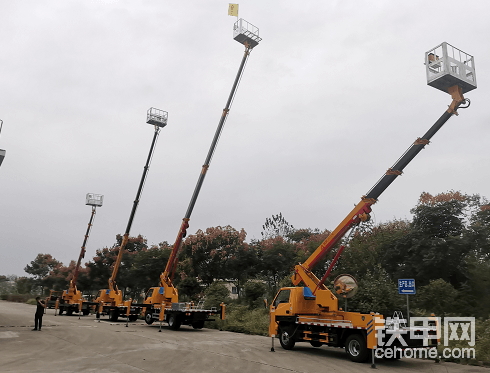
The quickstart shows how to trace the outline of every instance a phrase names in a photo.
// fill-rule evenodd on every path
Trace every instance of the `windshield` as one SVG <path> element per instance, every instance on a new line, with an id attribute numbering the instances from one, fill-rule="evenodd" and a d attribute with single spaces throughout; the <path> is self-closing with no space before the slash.
<path id="1" fill-rule="evenodd" d="M 145 297 L 145 299 L 147 299 L 151 297 L 153 293 L 154 289 L 155 288 L 150 288 L 152 289 L 149 289 Z"/>
<path id="2" fill-rule="evenodd" d="M 289 289 L 284 289 L 279 292 L 274 301 L 274 307 L 276 307 L 281 303 L 289 303 L 290 294 L 291 290 Z"/>

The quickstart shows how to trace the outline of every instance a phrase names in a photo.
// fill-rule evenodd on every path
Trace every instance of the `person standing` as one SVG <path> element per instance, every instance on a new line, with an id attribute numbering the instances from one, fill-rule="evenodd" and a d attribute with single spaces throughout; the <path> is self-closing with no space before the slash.
<path id="1" fill-rule="evenodd" d="M 33 331 L 37 330 L 41 331 L 42 323 L 42 319 L 44 312 L 45 308 L 44 304 L 41 300 L 40 297 L 36 297 L 36 307 L 37 305 L 35 316 L 35 326 L 33 330 Z"/>

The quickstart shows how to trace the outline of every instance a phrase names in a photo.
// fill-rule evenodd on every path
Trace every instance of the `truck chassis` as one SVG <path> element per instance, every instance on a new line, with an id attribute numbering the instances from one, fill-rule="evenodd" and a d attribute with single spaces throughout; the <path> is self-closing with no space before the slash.
<path id="1" fill-rule="evenodd" d="M 365 362 L 369 356 L 368 343 L 368 336 L 372 333 L 376 333 L 376 327 L 374 319 L 376 315 L 364 314 L 367 319 L 371 319 L 366 326 L 355 326 L 350 320 L 338 320 L 315 316 L 276 316 L 276 322 L 278 325 L 278 335 L 281 346 L 288 351 L 294 347 L 296 342 L 308 342 L 314 347 L 320 347 L 323 345 L 334 347 L 344 348 L 352 361 L 359 362 Z M 430 348 L 437 347 L 438 343 L 438 339 L 435 322 L 429 328 L 417 327 L 401 327 L 396 331 L 399 333 L 406 345 L 397 338 L 387 348 L 392 349 L 396 347 L 397 351 L 402 351 L 406 349 Z M 411 335 L 419 336 L 428 335 L 429 337 L 424 346 L 423 338 L 411 338 Z M 386 330 L 388 338 L 392 333 L 389 326 Z M 394 356 L 393 358 L 397 359 L 402 356 Z M 384 349 L 385 347 L 378 347 L 377 349 Z"/>
<path id="2" fill-rule="evenodd" d="M 182 324 L 191 326 L 195 329 L 203 329 L 205 322 L 210 322 L 216 320 L 208 318 L 211 316 L 217 316 L 221 318 L 222 311 L 214 307 L 210 309 L 203 309 L 201 303 L 195 305 L 192 303 L 178 302 L 180 303 L 173 303 L 165 307 L 162 320 L 160 319 L 161 315 L 161 310 L 162 308 L 157 305 L 151 305 L 145 304 L 146 308 L 145 313 L 145 321 L 149 326 L 155 321 L 164 321 L 168 323 L 170 329 L 174 330 L 178 330 Z"/>
<path id="3" fill-rule="evenodd" d="M 129 308 L 129 314 L 127 306 L 117 306 L 109 304 L 103 304 L 93 303 L 96 307 L 97 311 L 96 314 L 96 318 L 99 320 L 100 316 L 107 315 L 112 322 L 117 322 L 119 318 L 126 318 L 130 321 L 133 322 L 137 320 L 143 309 L 142 305 L 132 304 Z"/>
<path id="4" fill-rule="evenodd" d="M 81 306 L 80 307 L 80 303 L 70 303 L 69 301 L 65 301 L 63 298 L 59 298 L 59 301 L 57 306 L 54 307 L 58 309 L 58 315 L 67 314 L 65 315 L 70 316 L 74 313 L 80 313 L 84 315 L 84 316 L 89 315 L 90 312 L 91 302 L 81 302 Z"/>

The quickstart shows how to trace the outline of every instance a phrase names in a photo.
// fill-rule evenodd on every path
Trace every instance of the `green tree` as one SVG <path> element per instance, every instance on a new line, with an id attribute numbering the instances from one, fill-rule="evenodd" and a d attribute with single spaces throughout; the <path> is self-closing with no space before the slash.
<path id="1" fill-rule="evenodd" d="M 35 286 L 34 280 L 32 278 L 26 277 L 20 277 L 16 279 L 16 290 L 18 294 L 32 294 L 33 287 Z"/>
<path id="2" fill-rule="evenodd" d="M 473 316 L 487 318 L 490 316 L 490 205 L 486 199 L 476 195 L 472 197 L 477 201 L 477 208 L 473 210 L 469 222 L 468 227 L 465 233 L 465 237 L 470 246 L 470 252 L 464 257 L 464 267 L 466 271 L 466 281 L 459 288 L 460 293 L 466 304 L 463 310 L 465 316 Z"/>
<path id="3" fill-rule="evenodd" d="M 296 256 L 294 259 L 293 268 L 296 264 L 305 262 L 309 256 L 315 252 L 320 245 L 329 236 L 331 232 L 327 230 L 321 231 L 318 229 L 298 229 L 288 237 L 293 243 L 295 248 Z M 335 249 L 334 252 L 330 252 L 327 254 L 317 263 L 313 269 L 313 273 L 320 278 L 324 275 L 334 255 Z"/>
<path id="4" fill-rule="evenodd" d="M 419 288 L 415 297 L 413 306 L 426 311 L 429 313 L 433 313 L 437 316 L 443 317 L 450 313 L 454 313 L 455 309 L 458 304 L 457 300 L 459 297 L 459 292 L 449 283 L 440 278 L 435 280 L 431 280 L 429 284 Z"/>
<path id="5" fill-rule="evenodd" d="M 234 253 L 225 264 L 225 271 L 228 275 L 228 279 L 231 280 L 237 289 L 239 299 L 241 296 L 241 290 L 248 279 L 255 277 L 260 271 L 258 254 L 254 246 L 244 244 L 235 247 Z"/>
<path id="6" fill-rule="evenodd" d="M 298 254 L 294 244 L 286 242 L 282 236 L 276 236 L 278 237 L 263 240 L 255 243 L 261 264 L 260 265 L 261 275 L 267 282 L 269 293 L 269 298 L 274 296 L 277 292 L 279 288 L 279 282 L 286 276 L 291 275 L 293 269 L 295 264 L 298 263 Z"/>
<path id="7" fill-rule="evenodd" d="M 71 280 L 73 279 L 76 266 L 76 262 L 73 260 L 71 260 L 69 266 L 64 266 L 61 262 L 51 270 L 48 276 L 45 277 L 44 282 L 46 288 L 58 291 L 62 290 L 66 290 L 69 286 Z M 77 282 L 77 289 L 87 293 L 90 289 L 90 283 L 88 280 L 88 275 L 89 269 L 81 266 L 79 269 L 79 274 Z"/>
<path id="8" fill-rule="evenodd" d="M 180 281 L 178 285 L 179 301 L 197 301 L 202 294 L 202 288 L 198 280 L 194 277 L 186 277 Z"/>
<path id="9" fill-rule="evenodd" d="M 390 243 L 388 247 L 383 247 L 384 254 L 381 260 L 382 264 L 390 273 L 393 278 L 402 278 L 411 277 L 416 278 L 419 285 L 428 285 L 431 279 L 441 278 L 457 288 L 467 280 L 464 258 L 472 248 L 466 233 L 465 222 L 468 217 L 468 211 L 474 206 L 475 198 L 471 196 L 463 195 L 458 192 L 449 192 L 432 196 L 426 192 L 422 194 L 416 207 L 411 210 L 414 215 L 410 230 L 405 235 Z"/>
<path id="10" fill-rule="evenodd" d="M 91 262 L 86 265 L 89 271 L 89 275 L 92 282 L 92 289 L 97 290 L 107 288 L 109 279 L 112 275 L 113 270 L 119 251 L 122 239 L 121 235 L 117 235 L 115 244 L 110 248 L 106 247 L 96 251 L 96 255 Z M 116 278 L 117 286 L 125 295 L 128 290 L 131 296 L 137 296 L 135 289 L 138 289 L 138 280 L 130 274 L 134 259 L 138 253 L 148 250 L 146 240 L 143 236 L 139 235 L 136 237 L 129 237 L 128 242 L 122 254 L 121 261 Z"/>
<path id="11" fill-rule="evenodd" d="M 0 276 L 0 295 L 3 297 L 0 299 L 7 299 L 8 294 L 11 294 L 16 292 L 16 286 L 17 276 L 13 275 L 8 275 L 10 276 Z"/>
<path id="12" fill-rule="evenodd" d="M 92 281 L 92 289 L 96 290 L 103 288 L 107 288 L 109 279 L 112 273 L 111 266 L 114 262 L 116 256 L 114 247 L 110 248 L 106 247 L 105 248 L 96 250 L 96 255 L 88 262 L 87 266 L 90 272 L 90 278 Z"/>
<path id="13" fill-rule="evenodd" d="M 395 220 L 390 222 L 374 225 L 370 225 L 369 228 L 355 234 L 352 240 L 346 246 L 337 264 L 332 271 L 331 279 L 341 274 L 346 273 L 353 275 L 356 278 L 362 278 L 368 269 L 372 271 L 394 244 L 404 238 L 406 234 L 410 231 L 410 222 L 399 220 Z"/>
<path id="14" fill-rule="evenodd" d="M 359 287 L 358 291 L 353 298 L 348 299 L 348 310 L 356 310 L 367 313 L 372 312 L 378 312 L 386 316 L 392 316 L 395 310 L 403 309 L 403 298 L 399 296 L 396 282 L 392 280 L 387 272 L 378 264 L 372 269 L 366 271 L 365 275 L 357 279 Z M 343 307 L 343 298 L 339 298 L 339 307 Z"/>
<path id="15" fill-rule="evenodd" d="M 222 226 L 207 228 L 205 232 L 200 230 L 194 235 L 188 236 L 183 245 L 179 258 L 185 264 L 180 267 L 186 271 L 185 276 L 196 277 L 202 281 L 205 286 L 211 284 L 215 279 L 222 280 L 239 277 L 246 276 L 247 270 L 234 271 L 237 267 L 236 263 L 245 263 L 250 259 L 247 254 L 248 244 L 245 242 L 246 234 L 245 230 L 238 231 L 230 226 L 221 227 Z"/>
<path id="16" fill-rule="evenodd" d="M 204 292 L 205 296 L 205 300 L 204 307 L 207 309 L 213 308 L 211 307 L 219 308 L 221 303 L 230 303 L 231 299 L 229 298 L 230 292 L 222 282 L 216 281 L 209 286 Z"/>
<path id="17" fill-rule="evenodd" d="M 146 250 L 139 251 L 134 255 L 131 268 L 130 267 L 129 275 L 132 279 L 133 291 L 135 294 L 144 292 L 151 287 L 158 286 L 160 282 L 160 275 L 164 270 L 170 255 L 171 246 L 165 241 L 158 244 L 158 246 L 153 246 Z"/>
<path id="18" fill-rule="evenodd" d="M 260 281 L 250 280 L 245 283 L 244 288 L 244 297 L 243 297 L 249 308 L 264 308 L 265 305 L 264 301 L 264 297 L 267 291 L 266 285 Z"/>
<path id="19" fill-rule="evenodd" d="M 490 317 L 490 259 L 483 260 L 474 253 L 469 255 L 465 258 L 468 280 L 462 284 L 459 290 L 460 296 L 460 300 L 466 305 L 463 307 L 459 307 L 459 313 L 464 316 L 472 316 L 484 318 Z"/>
<path id="20" fill-rule="evenodd" d="M 53 269 L 60 264 L 60 263 L 49 254 L 43 254 L 39 253 L 33 261 L 24 268 L 25 272 L 33 276 L 34 276 L 34 284 L 41 287 L 41 295 L 43 292 L 44 284 L 44 280 Z"/>
<path id="21" fill-rule="evenodd" d="M 475 259 L 482 262 L 485 261 L 490 260 L 490 204 L 488 204 L 486 200 L 483 200 L 478 210 L 473 213 L 470 219 L 470 223 L 468 229 L 467 234 L 470 238 L 472 246 L 472 250 L 474 253 Z"/>
<path id="22" fill-rule="evenodd" d="M 450 236 L 458 236 L 462 234 L 465 228 L 464 222 L 465 212 L 470 201 L 468 196 L 463 195 L 458 192 L 439 193 L 436 197 L 424 192 L 420 197 L 417 205 L 410 212 L 414 214 L 413 225 L 415 229 L 424 232 L 425 236 L 436 238 L 446 238 Z"/>

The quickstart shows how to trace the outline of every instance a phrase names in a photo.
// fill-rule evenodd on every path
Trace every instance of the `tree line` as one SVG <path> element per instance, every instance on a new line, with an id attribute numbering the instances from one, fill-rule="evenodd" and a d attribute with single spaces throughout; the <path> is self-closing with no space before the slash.
<path id="1" fill-rule="evenodd" d="M 354 298 L 348 299 L 347 310 L 367 312 L 374 311 L 389 315 L 396 309 L 405 310 L 406 298 L 398 294 L 397 280 L 401 278 L 415 278 L 418 293 L 410 298 L 411 309 L 418 315 L 434 313 L 441 316 L 449 314 L 489 318 L 490 309 L 490 206 L 484 197 L 451 191 L 433 196 L 423 192 L 411 212 L 414 217 L 410 220 L 393 220 L 382 224 L 365 223 L 354 232 L 340 258 L 333 269 L 327 285 L 331 287 L 336 276 L 346 273 L 353 275 L 359 284 L 359 290 Z M 309 229 L 296 229 L 280 214 L 266 219 L 260 239 L 246 242 L 246 232 L 229 226 L 208 228 L 186 238 L 179 251 L 179 259 L 174 282 L 183 301 L 202 299 L 205 293 L 210 300 L 217 295 L 224 298 L 228 294 L 216 281 L 230 281 L 238 289 L 239 301 L 247 303 L 251 307 L 264 307 L 264 299 L 271 301 L 281 286 L 292 286 L 290 276 L 295 265 L 306 260 L 329 234 L 329 230 Z M 165 267 L 172 248 L 166 241 L 150 246 L 142 235 L 130 238 L 122 255 L 122 260 L 117 277 L 118 288 L 125 292 L 125 296 L 138 299 L 148 288 L 159 284 L 159 277 Z M 66 266 L 48 254 L 40 254 L 24 268 L 31 277 L 16 278 L 16 291 L 20 293 L 41 292 L 66 289 L 73 276 L 75 261 Z M 93 294 L 106 287 L 123 237 L 117 234 L 115 244 L 97 250 L 96 255 L 80 268 L 77 287 L 86 294 Z M 320 279 L 332 261 L 335 249 L 314 268 L 314 272 Z M 0 285 L 5 282 L 5 276 L 0 276 Z M 344 306 L 342 299 L 338 305 Z"/>

